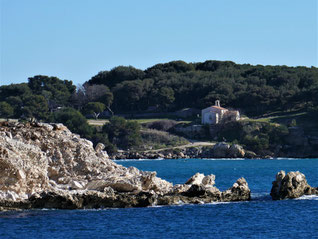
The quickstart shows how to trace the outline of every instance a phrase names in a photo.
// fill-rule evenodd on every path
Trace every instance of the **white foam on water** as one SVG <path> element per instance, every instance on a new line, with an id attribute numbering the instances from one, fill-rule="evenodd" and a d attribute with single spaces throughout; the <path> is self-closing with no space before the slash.
<path id="1" fill-rule="evenodd" d="M 272 199 L 270 195 L 268 194 L 270 193 L 265 193 L 265 192 L 263 193 L 251 193 L 251 201 L 271 201 Z"/>
<path id="2" fill-rule="evenodd" d="M 215 205 L 226 204 L 235 203 L 233 202 L 213 202 L 211 203 L 207 203 L 207 205 Z"/>
<path id="3" fill-rule="evenodd" d="M 272 158 L 275 160 L 305 160 L 302 158 Z"/>
<path id="4" fill-rule="evenodd" d="M 303 196 L 302 196 L 298 198 L 294 199 L 295 200 L 318 200 L 318 195 L 305 195 Z"/>
<path id="5" fill-rule="evenodd" d="M 201 160 L 209 160 L 213 161 L 222 160 L 228 160 L 228 161 L 232 160 L 239 161 L 244 160 L 248 160 L 244 158 L 204 158 Z"/>
<path id="6" fill-rule="evenodd" d="M 245 203 L 249 203 L 252 201 L 232 201 L 228 202 L 218 202 L 206 203 L 203 205 L 215 205 L 230 204 L 234 204 Z"/>
<path id="7" fill-rule="evenodd" d="M 160 208 L 166 206 L 164 205 L 150 205 L 152 206 L 148 206 L 148 208 Z"/>
<path id="8" fill-rule="evenodd" d="M 88 208 L 78 209 L 74 209 L 78 212 L 85 212 L 90 211 L 94 212 L 95 211 L 102 211 L 115 210 L 124 209 L 122 208 L 112 208 L 105 207 L 101 208 Z M 129 207 L 128 209 L 130 209 Z"/>

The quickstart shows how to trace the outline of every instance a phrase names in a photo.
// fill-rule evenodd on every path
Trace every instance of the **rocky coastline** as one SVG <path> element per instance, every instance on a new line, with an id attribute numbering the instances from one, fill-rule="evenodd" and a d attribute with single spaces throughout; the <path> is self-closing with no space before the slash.
<path id="1" fill-rule="evenodd" d="M 71 132 L 63 124 L 0 122 L 0 210 L 15 210 L 41 208 L 74 209 L 141 207 L 160 205 L 198 204 L 217 202 L 246 201 L 251 200 L 251 192 L 245 178 L 239 178 L 228 190 L 220 191 L 215 185 L 215 176 L 196 173 L 183 184 L 173 184 L 156 176 L 156 172 L 141 171 L 134 167 L 127 168 L 117 164 L 110 159 L 102 144 L 97 144 L 95 148 L 91 142 Z M 288 172 L 280 171 L 276 176 L 271 192 L 272 200 L 279 200 L 300 197 L 304 195 L 318 195 L 318 188 L 312 187 L 307 183 L 305 175 L 299 172 Z M 237 153 L 243 153 L 238 146 L 228 147 L 221 144 L 217 146 L 218 152 L 214 148 L 213 155 L 220 152 L 222 148 L 227 152 L 231 150 Z"/>
<path id="2" fill-rule="evenodd" d="M 182 148 L 176 148 L 154 151 L 143 151 L 145 152 L 139 151 L 138 152 L 132 151 L 122 151 L 112 155 L 112 158 L 117 160 L 124 159 L 173 159 L 184 158 L 182 159 L 191 158 L 252 158 L 250 159 L 256 158 L 260 158 L 260 156 L 251 151 L 245 150 L 244 151 L 243 147 L 237 144 L 229 144 L 225 142 L 219 142 L 212 146 L 197 146 Z M 267 158 L 271 156 L 265 156 Z"/>
<path id="3" fill-rule="evenodd" d="M 71 132 L 63 124 L 0 122 L 0 210 L 19 209 L 46 208 L 71 209 L 127 207 L 142 207 L 154 205 L 168 205 L 194 203 L 208 203 L 218 201 L 243 201 L 250 200 L 250 190 L 244 177 L 239 179 L 227 190 L 222 192 L 214 186 L 215 176 L 197 173 L 184 184 L 173 184 L 157 177 L 155 172 L 146 172 L 133 167 L 126 168 L 112 161 L 104 150 L 104 145 L 98 144 L 94 149 L 92 143 Z"/>

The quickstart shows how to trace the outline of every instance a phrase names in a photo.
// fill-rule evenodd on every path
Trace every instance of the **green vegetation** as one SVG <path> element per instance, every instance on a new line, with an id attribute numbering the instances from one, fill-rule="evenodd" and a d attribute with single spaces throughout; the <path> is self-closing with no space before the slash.
<path id="1" fill-rule="evenodd" d="M 284 145 L 284 137 L 288 135 L 288 128 L 283 125 L 279 125 L 271 124 L 267 122 L 245 121 L 239 121 L 237 122 L 230 122 L 224 125 L 217 134 L 220 141 L 224 140 L 235 143 L 239 143 L 245 146 L 246 149 L 251 150 L 259 154 L 266 154 L 265 152 L 268 150 L 273 152 L 278 145 Z"/>
<path id="2" fill-rule="evenodd" d="M 121 117 L 113 116 L 115 117 L 110 118 L 109 122 L 104 125 L 100 131 L 95 127 L 89 125 L 87 119 L 78 111 L 74 109 L 70 108 L 66 108 L 51 115 L 50 121 L 53 122 L 62 123 L 68 127 L 71 131 L 78 134 L 82 137 L 92 140 L 95 145 L 100 142 L 105 144 L 107 152 L 112 153 L 116 152 L 118 148 L 121 149 L 131 149 L 138 148 L 141 144 L 142 140 L 141 137 L 140 126 L 137 122 L 133 121 L 128 121 Z"/>
<path id="3" fill-rule="evenodd" d="M 170 134 L 167 132 L 162 131 L 153 129 L 144 129 L 141 131 L 142 143 L 142 147 L 139 147 L 143 150 L 147 150 L 152 149 L 152 150 L 170 147 L 174 147 L 184 145 L 189 143 L 189 141 L 185 139 L 185 138 Z"/>
<path id="4" fill-rule="evenodd" d="M 272 150 L 275 144 L 282 144 L 286 129 L 283 125 L 290 126 L 297 126 L 303 128 L 306 134 L 318 136 L 318 68 L 312 67 L 264 66 L 260 65 L 238 64 L 228 61 L 208 61 L 200 63 L 188 63 L 181 61 L 173 61 L 168 63 L 155 65 L 143 71 L 130 66 L 119 66 L 107 71 L 102 71 L 77 88 L 73 85 L 72 81 L 64 80 L 54 77 L 39 75 L 29 78 L 27 83 L 6 85 L 0 86 L 0 118 L 34 118 L 44 121 L 62 122 L 73 131 L 91 140 L 95 143 L 100 141 L 104 143 L 109 151 L 113 153 L 117 149 L 138 149 L 149 140 L 161 145 L 172 145 L 180 143 L 177 138 L 168 139 L 164 133 L 146 131 L 141 132 L 141 125 L 152 123 L 160 119 L 148 119 L 128 120 L 114 116 L 122 113 L 134 117 L 139 113 L 151 112 L 157 114 L 153 118 L 166 118 L 171 112 L 186 108 L 202 109 L 213 104 L 218 98 L 224 107 L 237 109 L 248 117 L 238 125 L 229 125 L 218 133 L 219 140 L 226 139 L 232 142 L 240 142 L 248 148 L 259 152 L 263 150 Z M 86 117 L 94 116 L 95 120 L 87 122 Z M 95 121 L 99 118 L 110 118 L 109 121 Z M 90 124 L 102 126 L 106 122 L 104 127 L 91 126 Z"/>
<path id="5" fill-rule="evenodd" d="M 122 149 L 132 149 L 138 147 L 141 143 L 140 126 L 137 122 L 133 121 L 128 121 L 121 117 L 120 117 L 115 116 L 110 119 L 108 124 L 105 124 L 102 130 L 103 132 L 107 134 L 110 142 L 118 147 Z"/>
<path id="6" fill-rule="evenodd" d="M 12 106 L 6 102 L 0 102 L 0 116 L 2 117 L 6 117 L 8 119 L 13 116 L 14 110 Z"/>
<path id="7" fill-rule="evenodd" d="M 28 83 L 14 84 L 0 87 L 0 102 L 5 101 L 14 108 L 14 117 L 18 118 L 23 115 L 28 117 L 32 116 L 41 119 L 45 119 L 48 112 L 54 111 L 60 107 L 72 107 L 86 114 L 92 102 L 104 104 L 109 113 L 109 117 L 116 113 L 143 112 L 150 108 L 154 111 L 163 113 L 189 107 L 201 109 L 213 104 L 216 99 L 221 100 L 222 106 L 236 108 L 249 117 L 260 117 L 265 114 L 278 111 L 284 112 L 302 109 L 317 111 L 318 99 L 318 69 L 314 67 L 309 68 L 305 67 L 267 66 L 243 64 L 237 64 L 227 61 L 208 61 L 201 63 L 186 63 L 182 61 L 174 61 L 168 63 L 155 65 L 143 71 L 132 67 L 119 66 L 109 71 L 102 71 L 76 89 L 71 81 L 61 80 L 56 77 L 40 76 L 30 77 Z M 34 103 L 38 104 L 37 110 L 30 106 Z M 37 111 L 40 105 L 43 112 L 39 113 Z"/>
<path id="8" fill-rule="evenodd" d="M 93 128 L 87 123 L 87 119 L 78 111 L 74 109 L 70 108 L 66 108 L 53 114 L 51 120 L 53 122 L 62 123 L 68 127 L 72 132 L 77 133 L 84 137 L 89 138 L 91 138 L 93 133 Z"/>
<path id="9" fill-rule="evenodd" d="M 248 116 L 261 116 L 267 112 L 284 111 L 317 106 L 318 78 L 318 72 L 317 68 L 277 66 L 254 66 L 247 64 L 242 65 L 231 62 L 211 61 L 200 63 L 187 63 L 180 61 L 176 61 L 163 64 L 158 64 L 143 71 L 130 67 L 118 67 L 111 70 L 101 72 L 86 83 L 92 85 L 98 84 L 108 86 L 114 95 L 113 111 L 118 112 L 143 111 L 152 106 L 158 106 L 157 109 L 164 111 L 181 109 L 186 107 L 203 108 L 213 104 L 216 99 L 220 99 L 223 106 L 236 108 Z"/>
<path id="10" fill-rule="evenodd" d="M 86 112 L 86 114 L 90 114 L 94 115 L 94 118 L 97 119 L 101 112 L 103 112 L 105 109 L 106 108 L 104 104 L 99 102 L 90 102 L 87 104 L 86 105 L 84 109 L 84 112 Z"/>

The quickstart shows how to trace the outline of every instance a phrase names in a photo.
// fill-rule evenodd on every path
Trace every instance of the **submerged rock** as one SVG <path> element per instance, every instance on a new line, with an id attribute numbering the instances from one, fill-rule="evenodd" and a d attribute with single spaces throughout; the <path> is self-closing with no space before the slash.
<path id="1" fill-rule="evenodd" d="M 141 171 L 134 167 L 126 168 L 110 160 L 103 144 L 97 144 L 94 150 L 92 142 L 81 138 L 77 135 L 72 133 L 62 124 L 50 124 L 1 122 L 0 127 L 0 209 L 20 208 L 24 209 L 31 208 L 57 208 L 66 209 L 112 207 L 139 207 L 159 204 L 166 205 L 184 203 L 202 203 L 216 201 L 226 201 L 249 200 L 250 191 L 245 180 L 239 179 L 232 188 L 222 193 L 214 186 L 215 180 L 215 175 L 205 175 L 198 173 L 189 179 L 185 184 L 173 186 L 170 182 L 157 177 L 155 172 Z"/>
<path id="2" fill-rule="evenodd" d="M 318 188 L 311 187 L 307 182 L 305 175 L 299 172 L 300 171 L 286 173 L 282 170 L 276 174 L 276 180 L 272 182 L 272 186 L 271 193 L 270 194 L 273 200 L 277 200 L 297 198 L 302 196 L 305 195 L 318 195 Z"/>

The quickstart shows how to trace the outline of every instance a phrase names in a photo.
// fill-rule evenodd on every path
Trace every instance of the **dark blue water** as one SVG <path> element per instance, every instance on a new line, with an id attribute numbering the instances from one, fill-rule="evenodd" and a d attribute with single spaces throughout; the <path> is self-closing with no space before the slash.
<path id="1" fill-rule="evenodd" d="M 117 162 L 125 166 L 134 166 L 142 170 L 157 171 L 159 176 L 175 183 L 183 183 L 196 172 L 216 175 L 216 186 L 223 190 L 229 187 L 240 177 L 245 177 L 252 191 L 252 202 L 219 203 L 200 205 L 167 206 L 161 207 L 118 209 L 92 210 L 33 210 L 17 212 L 0 212 L 0 238 L 318 238 L 318 197 L 306 197 L 296 200 L 272 201 L 269 195 L 271 184 L 279 170 L 292 171 L 300 171 L 305 174 L 309 183 L 313 186 L 318 186 L 318 159 L 286 160 L 206 160 L 190 159 L 192 160 L 136 161 L 123 161 Z"/>

